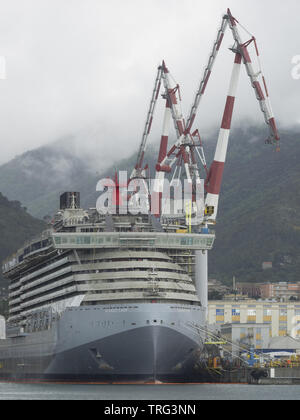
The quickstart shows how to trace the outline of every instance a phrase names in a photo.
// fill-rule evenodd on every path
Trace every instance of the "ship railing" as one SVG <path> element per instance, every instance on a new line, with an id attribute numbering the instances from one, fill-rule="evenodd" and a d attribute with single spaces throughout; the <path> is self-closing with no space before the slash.
<path id="1" fill-rule="evenodd" d="M 166 292 L 162 292 L 158 291 L 159 292 L 153 291 L 155 292 L 151 291 L 145 291 L 143 294 L 144 297 L 163 297 L 167 296 L 167 293 Z"/>
<path id="2" fill-rule="evenodd" d="M 39 252 L 44 249 L 47 249 L 49 246 L 44 247 L 36 250 L 30 251 L 25 255 L 24 252 L 26 249 L 31 247 L 34 243 L 43 241 L 52 237 L 52 232 L 50 229 L 43 231 L 40 235 L 33 238 L 31 240 L 24 243 L 21 249 L 20 249 L 16 252 L 4 260 L 2 266 L 2 272 L 5 273 L 9 271 L 23 261 L 21 260 L 20 262 L 20 257 L 26 258 L 26 257 L 35 253 Z"/>

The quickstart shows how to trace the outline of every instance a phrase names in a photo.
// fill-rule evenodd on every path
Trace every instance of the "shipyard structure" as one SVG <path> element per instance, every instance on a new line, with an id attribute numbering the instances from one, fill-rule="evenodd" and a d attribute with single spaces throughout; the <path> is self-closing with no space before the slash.
<path id="1" fill-rule="evenodd" d="M 120 190 L 123 185 L 115 183 L 115 211 L 102 211 L 96 204 L 96 209 L 82 210 L 78 193 L 65 193 L 61 198 L 60 207 L 49 229 L 26 245 L 4 263 L 3 273 L 9 280 L 9 316 L 4 339 L 3 328 L 0 337 L 0 378 L 15 378 L 81 380 L 192 380 L 197 362 L 201 359 L 206 337 L 207 303 L 207 254 L 213 245 L 215 236 L 212 230 L 217 218 L 219 198 L 241 65 L 245 65 L 246 71 L 268 129 L 267 143 L 275 146 L 279 151 L 279 136 L 270 102 L 265 78 L 260 63 L 256 37 L 244 41 L 240 31 L 244 30 L 228 9 L 224 16 L 189 113 L 184 117 L 182 110 L 180 87 L 175 81 L 164 61 L 158 68 L 135 167 L 124 183 L 126 188 L 133 183 L 140 184 L 137 190 L 128 190 L 127 199 L 139 202 L 142 196 L 152 198 L 145 207 L 147 211 L 121 212 Z M 227 28 L 232 32 L 233 40 L 232 51 L 234 55 L 232 72 L 214 157 L 210 167 L 207 166 L 202 138 L 198 129 L 193 128 L 201 100 L 205 92 Z M 155 168 L 149 168 L 144 159 L 157 101 L 162 87 L 165 106 L 159 152 Z M 166 180 L 177 191 L 184 179 L 188 197 L 184 206 L 177 212 L 166 210 L 166 199 L 175 201 L 175 196 L 164 196 Z M 176 142 L 169 146 L 169 134 L 171 122 L 174 127 Z M 259 68 L 254 67 L 249 48 L 253 46 Z M 203 201 L 198 199 L 199 188 L 203 193 Z M 154 180 L 150 180 L 150 173 L 155 174 Z"/>

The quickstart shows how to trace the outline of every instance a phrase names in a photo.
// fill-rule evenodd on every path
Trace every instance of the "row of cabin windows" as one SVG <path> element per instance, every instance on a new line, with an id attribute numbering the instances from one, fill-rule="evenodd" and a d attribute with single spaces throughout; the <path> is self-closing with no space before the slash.
<path id="1" fill-rule="evenodd" d="M 152 291 L 146 288 L 129 288 L 127 289 L 123 288 L 125 289 L 105 290 L 86 290 L 91 294 L 101 294 L 116 293 L 133 292 L 131 293 L 138 292 L 150 292 Z M 181 290 L 175 289 L 169 288 L 171 289 L 167 289 L 163 288 L 165 289 L 158 289 L 159 294 L 160 293 L 162 292 L 181 293 L 195 295 L 195 291 L 186 290 L 182 289 Z"/>

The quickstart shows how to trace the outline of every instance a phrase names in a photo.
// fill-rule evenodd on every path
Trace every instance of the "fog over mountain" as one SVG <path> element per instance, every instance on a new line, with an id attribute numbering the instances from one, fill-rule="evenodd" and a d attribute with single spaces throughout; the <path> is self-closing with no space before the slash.
<path id="1" fill-rule="evenodd" d="M 300 133 L 290 130 L 281 130 L 282 144 L 281 152 L 276 154 L 274 146 L 266 145 L 264 141 L 268 131 L 266 125 L 250 126 L 245 122 L 241 127 L 233 128 L 229 143 L 228 155 L 225 167 L 216 228 L 216 241 L 209 257 L 209 276 L 231 282 L 233 274 L 241 281 L 286 280 L 295 281 L 299 279 L 300 263 L 300 200 L 299 196 L 300 182 L 300 149 L 299 145 Z M 120 159 L 110 166 L 100 161 L 96 169 L 90 165 L 90 160 L 78 155 L 72 137 L 63 139 L 27 152 L 5 164 L 0 166 L 0 192 L 11 200 L 19 200 L 29 213 L 41 219 L 45 216 L 52 216 L 59 206 L 59 194 L 67 190 L 81 191 L 81 202 L 83 207 L 95 207 L 99 193 L 95 190 L 98 180 L 108 175 L 113 176 L 115 168 L 131 172 L 136 160 L 136 152 L 126 159 Z M 211 162 L 216 144 L 216 137 L 207 136 L 205 143 L 207 162 Z M 148 149 L 145 160 L 154 169 L 158 153 L 158 142 Z M 15 221 L 6 217 L 4 208 L 2 215 L 3 227 L 9 232 L 10 227 L 16 234 Z M 273 261 L 273 270 L 262 271 L 262 261 Z M 41 225 L 40 219 L 31 223 L 39 229 Z M 21 207 L 16 203 L 10 203 L 10 208 Z M 3 245 L 3 256 L 9 253 Z M 10 251 L 14 243 L 10 240 Z M 20 223 L 25 214 L 23 210 Z"/>
<path id="2" fill-rule="evenodd" d="M 132 154 L 136 149 L 141 137 L 157 67 L 164 58 L 176 81 L 181 85 L 184 114 L 188 112 L 222 18 L 228 6 L 238 19 L 257 39 L 274 109 L 280 129 L 300 124 L 299 98 L 300 81 L 292 78 L 292 59 L 300 53 L 297 31 L 300 8 L 298 0 L 281 1 L 277 0 L 216 0 L 210 2 L 167 0 L 11 0 L 0 0 L 0 53 L 6 64 L 6 77 L 0 81 L 0 136 L 2 143 L 0 163 L 4 163 L 16 156 L 59 139 L 68 147 L 68 138 L 73 137 L 73 146 L 79 156 L 86 155 L 88 159 L 107 163 Z M 220 123 L 228 87 L 233 57 L 228 47 L 232 46 L 232 35 L 228 31 L 195 124 L 205 134 Z M 234 122 L 238 125 L 246 118 L 255 123 L 262 121 L 258 105 L 246 74 L 242 71 Z M 160 137 L 163 101 L 159 101 L 153 132 L 155 139 Z M 249 34 L 241 28 L 244 39 L 249 39 Z"/>

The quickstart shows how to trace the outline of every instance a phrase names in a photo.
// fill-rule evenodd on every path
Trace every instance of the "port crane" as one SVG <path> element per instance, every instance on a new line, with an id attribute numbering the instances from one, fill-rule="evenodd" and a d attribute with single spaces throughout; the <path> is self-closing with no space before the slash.
<path id="1" fill-rule="evenodd" d="M 241 25 L 228 8 L 224 16 L 198 88 L 187 119 L 182 115 L 180 86 L 174 81 L 164 61 L 158 68 L 149 108 L 136 163 L 131 175 L 130 180 L 137 178 L 146 180 L 147 165 L 143 167 L 144 156 L 147 142 L 151 129 L 156 105 L 162 84 L 164 88 L 162 96 L 165 101 L 165 107 L 162 132 L 156 170 L 154 192 L 159 202 L 157 216 L 161 215 L 161 207 L 162 187 L 165 174 L 170 174 L 173 170 L 172 181 L 176 175 L 180 178 L 183 167 L 186 177 L 192 186 L 193 211 L 197 211 L 197 205 L 194 193 L 196 189 L 197 184 L 201 183 L 198 158 L 205 171 L 205 179 L 204 186 L 206 195 L 203 224 L 215 224 L 217 215 L 219 196 L 225 163 L 237 88 L 241 65 L 243 63 L 267 125 L 269 129 L 269 133 L 265 143 L 276 145 L 276 150 L 280 151 L 280 139 L 271 105 L 265 77 L 262 69 L 257 42 L 255 37 Z M 213 161 L 208 169 L 206 161 L 202 140 L 198 129 L 193 130 L 193 126 L 199 107 L 202 98 L 205 93 L 211 74 L 226 31 L 229 26 L 235 42 L 230 50 L 234 53 L 234 63 L 229 88 Z M 171 121 L 172 119 L 176 134 L 176 142 L 168 149 L 168 144 Z M 249 50 L 250 43 L 254 45 L 258 70 L 254 69 Z M 240 27 L 245 30 L 250 37 L 246 42 L 241 39 Z"/>

